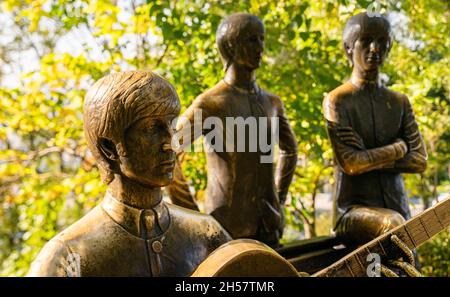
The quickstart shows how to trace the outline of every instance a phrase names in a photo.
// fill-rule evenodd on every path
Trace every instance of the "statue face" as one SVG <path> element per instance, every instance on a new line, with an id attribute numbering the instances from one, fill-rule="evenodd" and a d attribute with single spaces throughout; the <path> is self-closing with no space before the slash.
<path id="1" fill-rule="evenodd" d="M 174 131 L 171 125 L 175 115 L 161 117 L 146 117 L 138 121 L 128 129 L 125 134 L 124 141 L 126 156 L 118 156 L 121 173 L 130 179 L 139 183 L 144 186 L 153 187 L 161 187 L 170 183 L 173 178 L 173 171 L 175 164 L 175 153 L 171 147 L 171 139 Z"/>
<path id="2" fill-rule="evenodd" d="M 234 48 L 234 53 L 233 62 L 246 68 L 253 70 L 259 68 L 261 63 L 262 58 L 262 54 L 264 50 L 264 46 L 265 30 L 263 25 L 259 21 L 252 20 L 243 31 L 240 36 Z"/>
<path id="3" fill-rule="evenodd" d="M 389 46 L 389 35 L 387 31 L 374 26 L 370 26 L 361 31 L 360 35 L 354 44 L 352 52 L 353 62 L 355 66 L 360 68 L 366 71 L 374 70 L 382 65 L 387 55 Z"/>

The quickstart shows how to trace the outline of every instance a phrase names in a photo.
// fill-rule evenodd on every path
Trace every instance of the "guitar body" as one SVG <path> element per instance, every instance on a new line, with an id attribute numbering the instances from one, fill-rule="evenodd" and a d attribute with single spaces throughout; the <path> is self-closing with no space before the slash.
<path id="1" fill-rule="evenodd" d="M 191 276 L 194 277 L 298 277 L 298 274 L 294 266 L 272 249 L 259 241 L 247 239 L 241 239 L 228 242 L 217 249 L 207 258 L 201 263 Z"/>

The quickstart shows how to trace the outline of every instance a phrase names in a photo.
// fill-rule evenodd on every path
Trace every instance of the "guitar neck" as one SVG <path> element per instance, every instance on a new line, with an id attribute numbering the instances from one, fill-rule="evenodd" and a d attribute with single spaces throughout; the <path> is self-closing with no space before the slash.
<path id="1" fill-rule="evenodd" d="M 398 254 L 398 250 L 391 242 L 390 237 L 394 234 L 398 237 L 411 249 L 415 249 L 441 231 L 447 228 L 450 224 L 450 198 L 447 198 L 424 212 L 392 230 L 380 236 L 352 252 L 340 260 L 328 267 L 314 274 L 314 276 L 324 277 L 345 276 L 353 277 L 358 276 L 367 276 L 367 267 L 371 264 L 373 260 L 367 260 L 367 256 L 372 253 L 376 253 L 382 258 L 391 258 Z"/>

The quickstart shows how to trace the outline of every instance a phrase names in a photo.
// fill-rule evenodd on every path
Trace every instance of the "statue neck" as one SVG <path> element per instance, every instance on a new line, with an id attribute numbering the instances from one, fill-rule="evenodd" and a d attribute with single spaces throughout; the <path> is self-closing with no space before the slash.
<path id="1" fill-rule="evenodd" d="M 351 79 L 352 84 L 359 88 L 366 87 L 380 87 L 381 85 L 379 78 L 379 72 L 378 68 L 374 70 L 368 71 L 361 69 L 356 66 L 353 69 Z"/>
<path id="2" fill-rule="evenodd" d="M 127 205 L 131 206 L 135 208 L 143 209 L 147 209 L 152 208 L 159 204 L 162 200 L 161 189 L 158 187 L 152 188 L 144 186 L 121 175 L 115 174 L 114 180 L 109 184 L 108 190 L 113 197 L 117 200 Z"/>
<path id="3" fill-rule="evenodd" d="M 228 84 L 246 90 L 251 90 L 255 88 L 255 84 L 256 76 L 255 70 L 249 70 L 249 69 L 236 64 L 237 63 L 232 63 L 227 70 L 225 74 L 224 81 Z"/>

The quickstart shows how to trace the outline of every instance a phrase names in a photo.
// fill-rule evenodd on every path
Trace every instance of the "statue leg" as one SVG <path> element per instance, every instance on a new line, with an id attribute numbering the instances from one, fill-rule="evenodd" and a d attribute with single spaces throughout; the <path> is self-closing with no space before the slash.
<path id="1" fill-rule="evenodd" d="M 347 212 L 343 216 L 336 227 L 336 234 L 346 245 L 355 247 L 366 243 L 386 232 L 387 232 L 405 222 L 405 219 L 397 212 L 393 210 L 384 208 L 361 206 L 354 206 Z"/>

